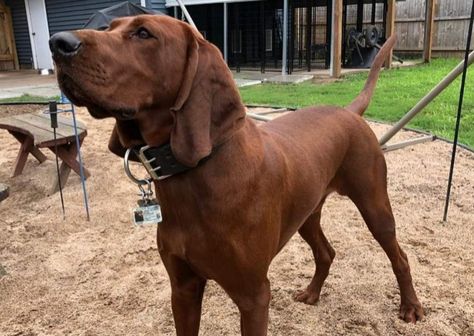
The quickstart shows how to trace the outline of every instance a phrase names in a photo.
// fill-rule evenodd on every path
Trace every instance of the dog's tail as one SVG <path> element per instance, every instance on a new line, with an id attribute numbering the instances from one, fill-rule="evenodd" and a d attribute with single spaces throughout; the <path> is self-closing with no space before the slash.
<path id="1" fill-rule="evenodd" d="M 396 36 L 392 35 L 384 44 L 380 50 L 375 58 L 370 70 L 368 78 L 364 87 L 360 94 L 346 107 L 346 109 L 357 114 L 361 115 L 364 113 L 368 106 L 372 97 L 375 87 L 377 81 L 379 76 L 380 70 L 390 51 L 393 47 L 396 41 Z"/>

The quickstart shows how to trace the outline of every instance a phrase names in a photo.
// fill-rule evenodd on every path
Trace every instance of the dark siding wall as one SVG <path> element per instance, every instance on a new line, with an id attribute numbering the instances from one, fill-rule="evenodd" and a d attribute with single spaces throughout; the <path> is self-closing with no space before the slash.
<path id="1" fill-rule="evenodd" d="M 120 0 L 83 0 L 79 1 L 63 0 L 46 0 L 46 6 L 48 17 L 50 34 L 53 34 L 57 32 L 68 30 L 73 30 L 81 28 L 92 14 L 97 11 L 111 6 L 123 1 Z M 133 0 L 132 2 L 136 4 L 140 4 L 140 0 Z"/>
<path id="2" fill-rule="evenodd" d="M 24 1 L 12 0 L 7 0 L 6 5 L 11 9 L 13 25 L 15 39 L 19 61 L 21 68 L 32 68 L 32 55 L 26 11 L 24 5 Z"/>

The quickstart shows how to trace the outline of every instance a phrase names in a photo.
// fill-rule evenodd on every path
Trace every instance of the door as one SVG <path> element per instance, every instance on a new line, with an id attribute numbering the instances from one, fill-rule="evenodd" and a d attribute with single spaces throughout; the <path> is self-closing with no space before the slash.
<path id="1" fill-rule="evenodd" d="M 52 57 L 49 48 L 49 31 L 45 4 L 44 0 L 25 0 L 25 5 L 27 14 L 33 58 L 34 66 L 37 69 L 52 69 L 53 67 Z"/>
<path id="2" fill-rule="evenodd" d="M 19 67 L 13 35 L 13 30 L 12 25 L 11 14 L 9 8 L 5 6 L 2 0 L 0 0 L 0 71 L 5 70 L 18 69 Z"/>

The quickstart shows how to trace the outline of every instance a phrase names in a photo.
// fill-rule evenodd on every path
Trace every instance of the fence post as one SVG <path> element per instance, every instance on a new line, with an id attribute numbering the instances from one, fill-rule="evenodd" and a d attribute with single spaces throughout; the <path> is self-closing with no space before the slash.
<path id="1" fill-rule="evenodd" d="M 387 39 L 394 34 L 395 30 L 395 21 L 396 5 L 395 0 L 388 0 L 387 4 L 388 8 L 387 10 L 386 29 L 386 34 L 385 34 Z M 393 56 L 393 48 L 389 53 L 386 61 L 385 66 L 386 69 L 390 69 L 391 67 L 392 60 Z"/>
<path id="2" fill-rule="evenodd" d="M 424 62 L 431 62 L 432 49 L 433 33 L 434 19 L 436 0 L 426 0 L 425 24 L 424 41 L 424 55 L 423 53 Z"/>
<path id="3" fill-rule="evenodd" d="M 341 58 L 342 36 L 342 14 L 343 0 L 332 0 L 332 10 L 333 16 L 331 40 L 331 55 L 330 76 L 335 78 L 340 77 L 341 73 Z"/>

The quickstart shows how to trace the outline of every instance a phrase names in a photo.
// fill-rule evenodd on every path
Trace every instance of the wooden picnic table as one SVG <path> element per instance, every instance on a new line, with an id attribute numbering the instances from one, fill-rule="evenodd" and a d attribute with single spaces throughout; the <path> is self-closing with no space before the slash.
<path id="1" fill-rule="evenodd" d="M 18 153 L 13 171 L 12 177 L 19 176 L 22 172 L 26 163 L 28 155 L 31 154 L 41 163 L 45 161 L 46 157 L 40 150 L 40 148 L 47 148 L 57 155 L 62 161 L 60 169 L 60 176 L 62 187 L 66 184 L 71 169 L 75 172 L 80 175 L 80 166 L 77 160 L 77 150 L 74 126 L 72 119 L 58 115 L 57 139 L 54 140 L 49 114 L 39 113 L 34 114 L 24 114 L 5 117 L 0 119 L 0 129 L 5 129 L 17 139 L 21 145 Z M 80 145 L 82 145 L 83 141 L 87 134 L 87 129 L 83 123 L 77 121 L 77 128 Z M 59 190 L 59 182 L 56 173 L 52 192 Z M 88 170 L 84 168 L 84 173 L 86 179 L 91 175 Z"/>

